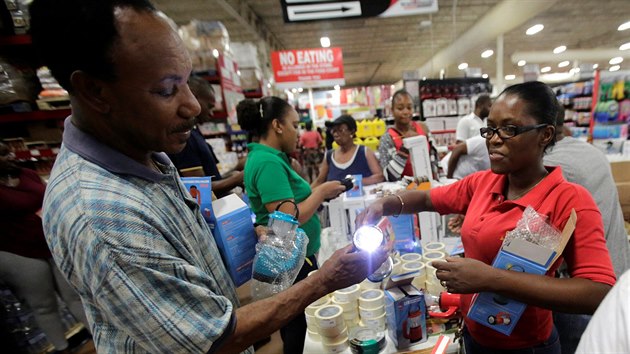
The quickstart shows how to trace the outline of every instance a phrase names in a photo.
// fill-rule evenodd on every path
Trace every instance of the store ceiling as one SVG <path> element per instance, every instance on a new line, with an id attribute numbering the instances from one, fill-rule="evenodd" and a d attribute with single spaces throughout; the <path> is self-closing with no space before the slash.
<path id="1" fill-rule="evenodd" d="M 346 86 L 391 84 L 401 79 L 403 71 L 417 69 L 429 62 L 433 56 L 449 46 L 468 31 L 489 12 L 505 0 L 438 0 L 439 11 L 433 14 L 385 18 L 347 19 L 302 23 L 284 24 L 280 0 L 154 0 L 155 5 L 180 25 L 188 23 L 191 19 L 221 21 L 227 27 L 231 41 L 244 42 L 256 42 L 262 40 L 261 31 L 267 30 L 276 49 L 291 49 L 320 47 L 319 39 L 322 35 L 330 37 L 332 46 L 341 47 L 343 51 Z M 522 75 L 522 69 L 512 62 L 511 55 L 516 52 L 545 51 L 551 52 L 557 46 L 566 45 L 568 50 L 583 49 L 617 48 L 622 44 L 630 41 L 630 30 L 620 32 L 616 30 L 620 24 L 630 20 L 630 0 L 519 0 L 534 6 L 543 2 L 551 5 L 548 9 L 530 18 L 522 18 L 518 12 L 507 15 L 514 16 L 514 23 L 523 23 L 504 34 L 504 74 Z M 466 62 L 472 67 L 477 67 L 494 79 L 496 69 L 496 38 L 473 44 L 470 50 L 432 65 L 430 77 L 437 77 L 437 71 L 444 67 L 447 77 L 462 77 L 463 73 L 457 67 L 459 63 Z M 525 30 L 538 22 L 545 26 L 543 31 L 533 36 L 525 36 Z M 540 63 L 540 67 L 551 66 L 552 72 L 567 70 L 558 68 L 556 59 Z M 621 68 L 627 70 L 630 66 L 630 50 L 619 54 L 627 58 Z M 495 54 L 486 60 L 479 55 L 486 49 L 493 49 Z M 609 67 L 608 60 L 589 60 L 591 64 L 598 63 L 602 69 Z M 424 21 L 430 21 L 430 26 L 420 25 Z M 493 23 L 482 23 L 483 26 L 493 26 Z"/>

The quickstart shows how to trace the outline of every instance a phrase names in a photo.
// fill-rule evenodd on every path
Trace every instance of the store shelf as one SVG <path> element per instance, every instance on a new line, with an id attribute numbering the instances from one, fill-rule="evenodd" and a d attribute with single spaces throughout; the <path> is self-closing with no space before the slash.
<path id="1" fill-rule="evenodd" d="M 23 122 L 35 121 L 50 120 L 59 120 L 64 119 L 71 114 L 71 109 L 60 109 L 58 110 L 38 110 L 30 112 L 20 112 L 16 113 L 0 114 L 0 123 Z"/>
<path id="2" fill-rule="evenodd" d="M 0 46 L 13 45 L 30 45 L 32 42 L 31 36 L 26 34 L 22 34 L 24 35 L 18 35 L 0 36 Z"/>
<path id="3" fill-rule="evenodd" d="M 218 137 L 228 136 L 230 134 L 227 132 L 212 132 L 214 133 L 202 134 L 202 135 L 207 138 L 211 138 Z"/>

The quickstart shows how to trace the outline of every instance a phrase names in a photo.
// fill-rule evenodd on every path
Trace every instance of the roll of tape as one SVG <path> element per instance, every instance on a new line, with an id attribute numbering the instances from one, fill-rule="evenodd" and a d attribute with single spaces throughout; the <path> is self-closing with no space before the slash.
<path id="1" fill-rule="evenodd" d="M 349 343 L 352 353 L 358 354 L 379 353 L 386 345 L 385 332 L 378 332 L 370 328 L 362 327 L 357 327 L 350 331 L 349 339 Z"/>
<path id="2" fill-rule="evenodd" d="M 314 316 L 310 315 L 307 313 L 305 313 L 306 322 L 307 324 L 307 328 L 312 331 L 317 333 L 319 331 L 319 327 L 317 321 L 317 320 Z"/>
<path id="3" fill-rule="evenodd" d="M 360 283 L 361 290 L 376 289 L 380 289 L 381 287 L 381 282 L 372 282 L 367 279 L 366 279 Z"/>
<path id="4" fill-rule="evenodd" d="M 338 290 L 333 293 L 333 296 L 340 302 L 348 302 L 350 303 L 354 301 L 359 297 L 360 293 L 360 286 L 358 283 L 347 288 Z"/>
<path id="5" fill-rule="evenodd" d="M 359 326 L 360 325 L 360 321 L 358 316 L 354 319 L 350 320 L 346 320 L 346 324 L 348 331 L 350 331 L 354 328 Z"/>
<path id="6" fill-rule="evenodd" d="M 327 305 L 318 309 L 315 313 L 315 317 L 317 320 L 317 324 L 319 328 L 319 332 L 321 335 L 332 336 L 326 333 L 333 333 L 334 336 L 338 335 L 345 326 L 343 318 L 343 310 L 340 306 L 336 305 Z M 338 331 L 333 330 L 338 328 Z M 331 331 L 326 331 L 330 329 Z"/>
<path id="7" fill-rule="evenodd" d="M 433 261 L 439 260 L 443 260 L 446 258 L 446 254 L 444 252 L 436 251 L 432 251 L 424 254 L 424 260 L 427 264 Z"/>
<path id="8" fill-rule="evenodd" d="M 403 264 L 402 269 L 403 269 L 403 273 L 408 272 L 417 272 L 420 274 L 414 278 L 412 283 L 415 287 L 419 289 L 424 288 L 424 283 L 426 280 L 426 265 L 421 262 L 412 262 Z"/>
<path id="9" fill-rule="evenodd" d="M 413 262 L 422 262 L 424 256 L 418 253 L 408 253 L 406 254 L 401 255 L 401 260 L 404 265 L 404 263 Z"/>
<path id="10" fill-rule="evenodd" d="M 310 316 L 315 316 L 315 312 L 320 308 L 327 305 L 331 304 L 331 301 L 327 294 L 326 296 L 323 297 L 317 300 L 305 308 L 305 314 L 312 315 Z"/>
<path id="11" fill-rule="evenodd" d="M 344 320 L 348 320 L 358 318 L 359 316 L 359 314 L 358 307 L 352 310 L 353 311 L 344 312 L 343 315 Z"/>
<path id="12" fill-rule="evenodd" d="M 427 262 L 425 265 L 426 265 L 426 281 L 429 282 L 435 282 L 439 283 L 439 280 L 436 275 L 436 268 L 434 268 L 431 264 Z"/>
<path id="13" fill-rule="evenodd" d="M 383 313 L 383 314 L 377 317 L 369 319 L 363 319 L 361 320 L 365 327 L 371 328 L 377 331 L 384 331 L 386 322 L 385 319 L 385 313 Z"/>
<path id="14" fill-rule="evenodd" d="M 425 254 L 429 253 L 434 251 L 445 252 L 445 244 L 440 242 L 429 242 L 423 246 L 423 250 Z"/>
<path id="15" fill-rule="evenodd" d="M 352 302 L 347 302 L 339 301 L 334 295 L 331 303 L 341 306 L 344 312 L 344 313 L 349 312 L 356 311 L 357 306 L 357 302 L 355 298 Z"/>
<path id="16" fill-rule="evenodd" d="M 311 331 L 311 330 L 307 328 L 307 332 L 310 339 L 314 341 L 319 342 L 321 341 L 321 337 L 317 332 Z"/>
<path id="17" fill-rule="evenodd" d="M 371 309 L 367 309 L 360 307 L 359 310 L 360 315 L 362 320 L 367 319 L 373 319 L 378 317 L 384 314 L 385 310 L 384 306 L 379 307 Z"/>
<path id="18" fill-rule="evenodd" d="M 400 274 L 402 271 L 402 261 L 398 258 L 393 260 L 393 265 L 392 274 Z"/>
<path id="19" fill-rule="evenodd" d="M 359 307 L 366 309 L 372 309 L 384 306 L 384 294 L 382 290 L 378 289 L 370 289 L 362 292 L 359 298 Z"/>
<path id="20" fill-rule="evenodd" d="M 327 344 L 322 342 L 322 344 L 326 353 L 331 354 L 341 353 L 348 349 L 348 340 L 346 339 L 347 340 L 336 343 Z"/>
<path id="21" fill-rule="evenodd" d="M 321 336 L 321 342 L 324 344 L 328 344 L 330 345 L 348 340 L 348 333 L 347 328 L 343 328 L 345 329 L 338 335 L 334 337 L 331 337 Z"/>

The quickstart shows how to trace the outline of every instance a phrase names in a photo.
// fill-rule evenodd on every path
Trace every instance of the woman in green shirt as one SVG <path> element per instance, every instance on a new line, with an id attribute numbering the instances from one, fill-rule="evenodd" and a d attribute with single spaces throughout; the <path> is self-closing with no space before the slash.
<path id="1" fill-rule="evenodd" d="M 277 97 L 266 97 L 257 102 L 249 99 L 239 102 L 236 108 L 239 123 L 242 128 L 259 137 L 259 142 L 248 144 L 249 151 L 244 171 L 244 184 L 250 201 L 250 205 L 256 216 L 256 223 L 267 224 L 268 216 L 282 201 L 291 200 L 295 202 L 299 210 L 299 224 L 309 237 L 305 263 L 297 277 L 296 282 L 306 277 L 310 271 L 317 269 L 317 262 L 315 256 L 320 247 L 320 238 L 321 226 L 316 211 L 325 200 L 337 197 L 346 188 L 338 181 L 326 182 L 311 190 L 309 183 L 293 170 L 287 155 L 295 151 L 297 146 L 299 117 L 295 109 L 284 100 Z M 305 316 L 298 316 L 280 331 L 284 344 L 284 353 L 302 353 L 306 328 Z M 285 203 L 279 210 L 290 214 L 294 214 L 293 205 Z"/>

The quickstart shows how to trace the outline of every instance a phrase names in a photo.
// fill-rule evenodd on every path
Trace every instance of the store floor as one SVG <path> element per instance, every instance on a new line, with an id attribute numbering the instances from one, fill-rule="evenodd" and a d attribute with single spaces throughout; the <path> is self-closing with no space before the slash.
<path id="1" fill-rule="evenodd" d="M 271 337 L 270 341 L 257 349 L 256 354 L 282 354 L 282 342 L 279 331 L 276 331 Z M 249 281 L 237 289 L 237 293 L 242 306 L 252 302 L 251 293 L 251 289 Z"/>

